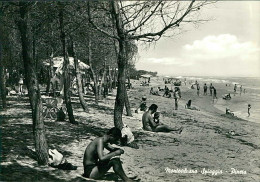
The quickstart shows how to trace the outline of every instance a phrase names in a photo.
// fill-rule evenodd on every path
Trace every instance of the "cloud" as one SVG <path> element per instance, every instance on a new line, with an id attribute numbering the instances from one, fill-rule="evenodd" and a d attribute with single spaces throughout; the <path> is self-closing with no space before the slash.
<path id="1" fill-rule="evenodd" d="M 165 57 L 161 56 L 161 54 L 158 54 L 153 57 L 145 57 L 137 64 L 139 68 L 148 69 L 153 71 L 157 71 L 161 74 L 168 74 L 191 75 L 213 75 L 217 76 L 221 75 L 238 76 L 260 76 L 260 50 L 259 45 L 250 41 L 242 41 L 234 35 L 228 34 L 222 34 L 220 35 L 210 35 L 203 38 L 199 40 L 196 40 L 188 44 L 181 46 L 180 49 L 174 49 L 174 51 L 168 50 L 168 52 L 172 52 L 172 54 Z"/>
<path id="2" fill-rule="evenodd" d="M 257 45 L 252 42 L 243 42 L 239 41 L 237 37 L 234 35 L 226 34 L 222 34 L 217 36 L 211 35 L 206 37 L 201 40 L 197 40 L 195 41 L 191 44 L 187 44 L 183 46 L 183 55 L 187 55 L 194 60 L 198 60 L 203 61 L 203 60 L 210 61 L 221 60 L 229 58 L 236 58 L 240 60 L 245 60 L 250 61 L 251 58 L 255 60 L 255 56 L 260 50 L 260 49 Z"/>

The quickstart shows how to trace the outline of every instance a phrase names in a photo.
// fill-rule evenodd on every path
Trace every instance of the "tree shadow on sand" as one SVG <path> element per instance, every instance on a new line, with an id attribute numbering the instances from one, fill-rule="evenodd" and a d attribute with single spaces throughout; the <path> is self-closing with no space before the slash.
<path id="1" fill-rule="evenodd" d="M 51 171 L 45 171 L 38 169 L 40 170 L 35 169 L 34 167 L 24 166 L 21 165 L 15 161 L 8 165 L 2 165 L 1 168 L 1 176 L 0 181 L 26 181 L 24 182 L 31 181 L 56 181 L 54 182 L 64 181 L 64 179 L 60 179 L 56 177 L 54 173 L 52 176 Z"/>

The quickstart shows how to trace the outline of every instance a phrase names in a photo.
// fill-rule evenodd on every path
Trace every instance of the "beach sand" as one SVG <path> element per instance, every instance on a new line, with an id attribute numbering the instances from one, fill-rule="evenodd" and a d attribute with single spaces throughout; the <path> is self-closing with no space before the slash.
<path id="1" fill-rule="evenodd" d="M 181 86 L 182 98 L 179 103 L 179 110 L 173 110 L 174 106 L 174 99 L 160 96 L 149 95 L 150 87 L 140 87 L 136 80 L 133 84 L 134 88 L 128 91 L 129 98 L 134 112 L 143 95 L 147 95 L 147 106 L 154 103 L 158 104 L 161 115 L 161 122 L 169 125 L 173 127 L 184 127 L 182 134 L 168 133 L 155 133 L 142 130 L 141 118 L 141 114 L 133 113 L 133 117 L 123 116 L 123 122 L 129 126 L 135 135 L 135 141 L 138 145 L 140 149 L 135 149 L 127 147 L 121 147 L 126 151 L 121 157 L 126 174 L 130 176 L 137 176 L 143 181 L 177 181 L 222 181 L 260 181 L 260 153 L 259 149 L 260 143 L 260 124 L 251 122 L 235 117 L 228 117 L 220 110 L 215 107 L 210 96 L 203 96 L 201 91 L 201 97 L 196 96 L 196 90 L 192 90 L 189 85 L 185 86 Z M 73 98 L 74 103 L 73 106 L 76 120 L 79 121 L 79 125 L 72 125 L 66 122 L 45 121 L 46 132 L 49 148 L 55 148 L 59 151 L 74 165 L 78 166 L 77 171 L 64 171 L 45 166 L 38 166 L 36 161 L 33 158 L 33 147 L 32 122 L 30 118 L 30 113 L 28 101 L 24 100 L 18 103 L 13 96 L 8 98 L 9 108 L 7 111 L 1 111 L 2 121 L 1 129 L 2 135 L 1 181 L 92 181 L 82 177 L 83 171 L 82 161 L 84 152 L 87 145 L 96 137 L 101 135 L 113 126 L 113 112 L 115 92 L 96 106 L 92 97 L 85 97 L 90 107 L 90 113 L 83 112 L 77 98 Z M 183 108 L 188 99 L 192 99 L 192 105 L 198 107 L 201 111 L 190 110 Z M 232 168 L 247 174 L 231 174 Z M 107 179 L 102 181 L 116 181 L 112 173 Z M 219 174 L 211 174 L 213 173 L 202 174 L 203 169 L 209 172 L 213 170 Z M 159 81 L 153 83 L 152 86 L 163 86 Z M 187 170 L 198 171 L 194 174 L 188 174 Z"/>

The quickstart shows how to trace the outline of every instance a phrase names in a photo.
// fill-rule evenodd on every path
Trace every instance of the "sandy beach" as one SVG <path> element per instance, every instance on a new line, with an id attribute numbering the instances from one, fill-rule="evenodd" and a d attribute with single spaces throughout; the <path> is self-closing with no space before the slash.
<path id="1" fill-rule="evenodd" d="M 204 96 L 201 89 L 201 96 L 197 96 L 195 90 L 190 89 L 190 85 L 181 85 L 182 97 L 179 103 L 179 109 L 174 111 L 174 99 L 149 94 L 150 87 L 139 86 L 139 81 L 133 81 L 134 88 L 128 91 L 133 112 L 140 102 L 142 96 L 146 94 L 148 106 L 154 103 L 158 104 L 162 122 L 174 127 L 184 127 L 182 134 L 168 133 L 155 133 L 142 130 L 141 114 L 133 113 L 133 117 L 123 116 L 123 122 L 129 126 L 135 135 L 135 141 L 138 145 L 139 149 L 124 147 L 125 153 L 121 157 L 126 174 L 130 176 L 136 176 L 143 181 L 177 181 L 231 181 L 260 181 L 260 124 L 234 117 L 227 116 L 220 110 L 215 107 L 210 96 Z M 74 97 L 73 102 L 74 113 L 79 125 L 72 125 L 67 122 L 57 122 L 49 120 L 45 120 L 46 132 L 49 148 L 55 148 L 65 156 L 69 162 L 79 167 L 74 171 L 64 171 L 46 166 L 38 166 L 33 154 L 33 143 L 31 114 L 28 100 L 24 97 L 19 103 L 14 96 L 8 96 L 8 111 L 0 111 L 1 119 L 1 137 L 2 141 L 1 152 L 1 181 L 95 181 L 82 177 L 83 171 L 82 159 L 85 148 L 95 137 L 100 136 L 113 126 L 113 109 L 115 96 L 115 92 L 95 106 L 93 96 L 86 97 L 91 113 L 85 113 L 80 106 L 78 98 Z M 184 107 L 188 99 L 192 99 L 192 105 L 198 107 L 200 111 L 184 109 Z M 117 181 L 116 176 L 111 173 L 104 181 Z M 161 81 L 153 81 L 152 86 L 164 86 Z M 218 96 L 220 96 L 225 90 L 219 92 Z"/>

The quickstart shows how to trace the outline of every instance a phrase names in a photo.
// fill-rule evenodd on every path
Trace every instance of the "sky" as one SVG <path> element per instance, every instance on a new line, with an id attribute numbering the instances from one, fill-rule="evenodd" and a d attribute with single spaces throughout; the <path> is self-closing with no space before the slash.
<path id="1" fill-rule="evenodd" d="M 139 45 L 139 55 L 136 64 L 136 68 L 151 71 L 157 71 L 158 75 L 181 76 L 219 76 L 252 77 L 260 77 L 260 1 L 219 1 L 213 6 L 202 8 L 201 16 L 210 18 L 212 20 L 201 25 L 198 28 L 189 26 L 184 33 L 172 38 L 165 38 L 161 39 L 153 46 L 148 49 L 143 46 Z"/>

